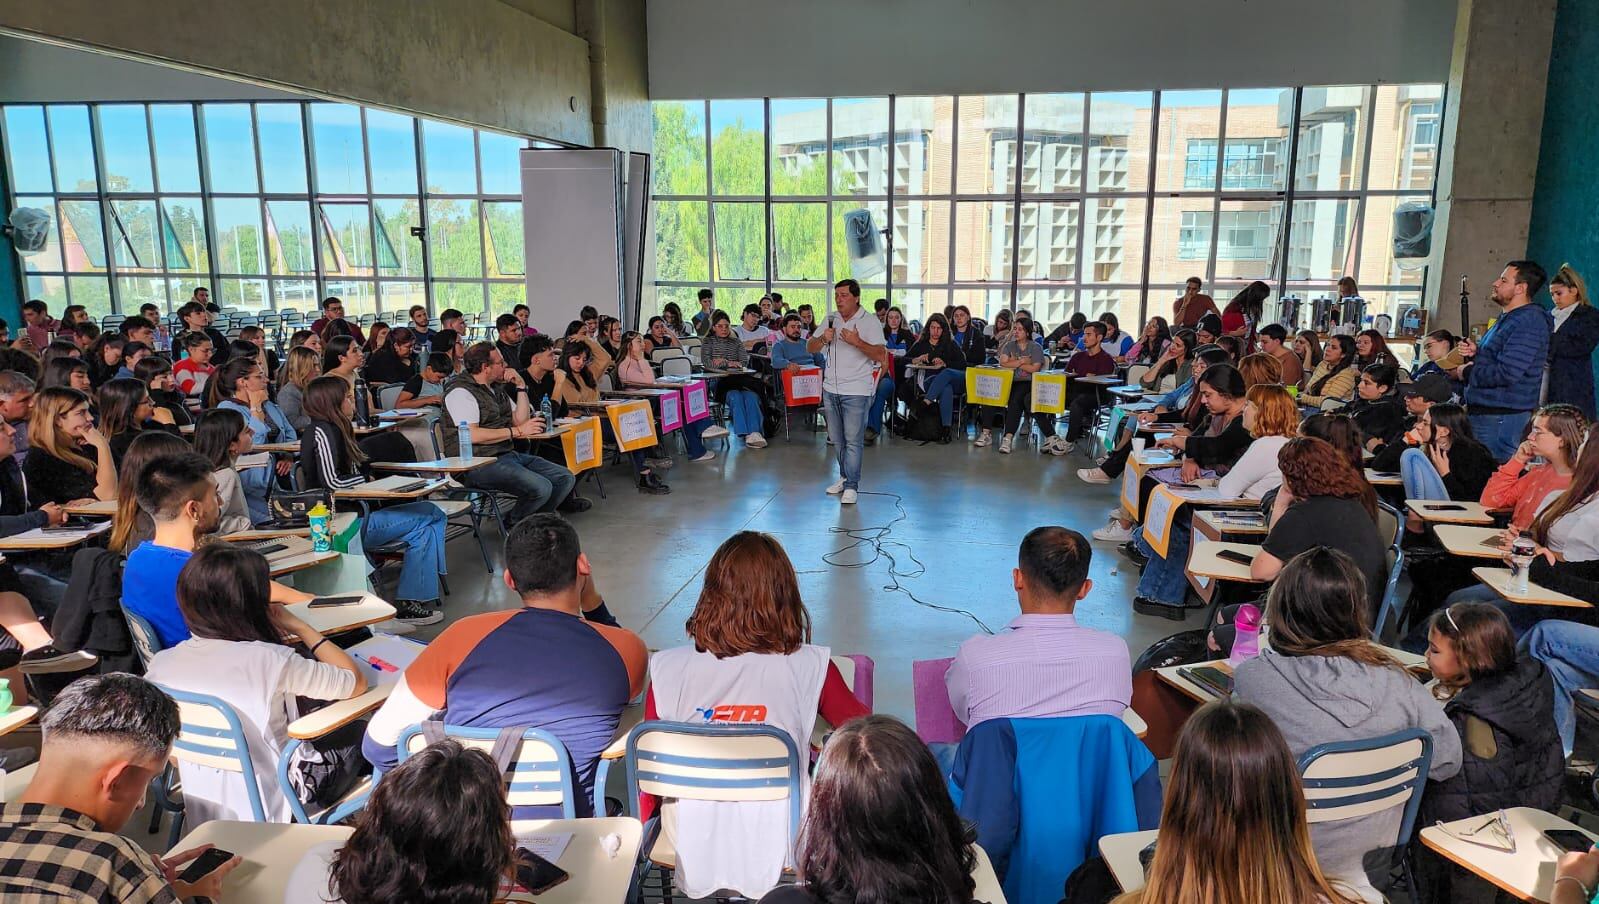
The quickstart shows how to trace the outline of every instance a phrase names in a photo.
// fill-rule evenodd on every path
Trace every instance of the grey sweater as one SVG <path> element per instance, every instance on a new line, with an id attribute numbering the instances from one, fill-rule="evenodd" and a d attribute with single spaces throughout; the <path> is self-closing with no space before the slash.
<path id="1" fill-rule="evenodd" d="M 1370 666 L 1344 657 L 1285 656 L 1267 648 L 1259 656 L 1240 665 L 1235 672 L 1235 697 L 1260 707 L 1276 722 L 1296 758 L 1315 745 L 1331 742 L 1374 738 L 1408 728 L 1420 728 L 1432 736 L 1430 779 L 1440 780 L 1452 777 L 1461 769 L 1462 751 L 1459 735 L 1438 701 L 1412 676 L 1396 669 Z M 1404 810 L 1397 807 L 1364 817 L 1312 825 L 1312 841 L 1324 874 L 1353 886 L 1386 886 L 1389 860 Z"/>

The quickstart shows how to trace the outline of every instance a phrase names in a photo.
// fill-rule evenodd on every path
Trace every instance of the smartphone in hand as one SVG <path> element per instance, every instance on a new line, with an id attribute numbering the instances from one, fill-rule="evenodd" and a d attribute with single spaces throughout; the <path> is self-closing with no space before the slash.
<path id="1" fill-rule="evenodd" d="M 193 884 L 206 876 L 234 857 L 233 853 L 220 848 L 213 847 L 204 852 L 191 862 L 178 876 L 178 880 L 187 884 Z"/>

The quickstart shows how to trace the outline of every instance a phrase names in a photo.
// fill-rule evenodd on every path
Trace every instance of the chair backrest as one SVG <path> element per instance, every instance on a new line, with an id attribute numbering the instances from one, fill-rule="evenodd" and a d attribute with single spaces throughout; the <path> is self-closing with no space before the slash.
<path id="1" fill-rule="evenodd" d="M 378 391 L 379 404 L 383 410 L 391 410 L 396 406 L 399 395 L 404 387 L 404 383 L 394 383 L 382 386 Z"/>
<path id="2" fill-rule="evenodd" d="M 1384 543 L 1389 546 L 1395 546 L 1401 543 L 1403 536 L 1402 532 L 1404 519 L 1400 512 L 1388 503 L 1379 501 L 1377 505 L 1376 521 Z"/>
<path id="3" fill-rule="evenodd" d="M 798 835 L 801 807 L 801 762 L 795 741 L 779 728 L 765 725 L 710 725 L 646 720 L 629 731 L 625 755 L 630 800 L 637 800 L 640 792 L 667 798 L 713 801 L 788 801 L 790 806 L 790 841 Z"/>
<path id="4" fill-rule="evenodd" d="M 241 721 L 231 706 L 216 697 L 158 686 L 178 703 L 180 714 L 180 730 L 170 756 L 180 764 L 187 763 L 243 775 L 253 816 L 256 821 L 267 822 Z"/>
<path id="5" fill-rule="evenodd" d="M 675 347 L 668 347 L 650 350 L 650 360 L 655 363 L 660 363 L 668 358 L 681 357 L 687 357 L 683 349 Z"/>
<path id="6" fill-rule="evenodd" d="M 1404 557 L 1402 548 L 1396 543 L 1388 548 L 1385 553 L 1385 563 L 1387 568 L 1384 592 L 1381 598 L 1377 615 L 1372 628 L 1372 639 L 1380 643 L 1391 618 L 1396 618 L 1401 602 L 1399 595 L 1399 579 L 1403 570 Z"/>
<path id="7" fill-rule="evenodd" d="M 1142 377 L 1150 370 L 1150 366 L 1142 364 L 1135 364 L 1128 367 L 1125 377 L 1127 384 L 1137 384 Z"/>
<path id="8" fill-rule="evenodd" d="M 690 358 L 684 356 L 668 358 L 660 362 L 661 366 L 661 375 L 666 376 L 687 376 L 693 374 L 693 366 Z"/>
<path id="9" fill-rule="evenodd" d="M 573 768 L 569 753 L 556 737 L 541 729 L 529 728 L 523 731 L 521 744 L 508 766 L 506 775 L 507 801 L 511 807 L 561 806 L 563 818 L 576 818 L 576 795 Z M 445 725 L 445 736 L 467 746 L 490 753 L 500 733 L 499 729 Z M 397 746 L 400 762 L 429 745 L 421 725 L 414 725 L 402 730 Z"/>
<path id="10" fill-rule="evenodd" d="M 154 655 L 163 649 L 159 636 L 151 624 L 144 618 L 124 608 L 123 613 L 128 624 L 135 651 L 142 666 L 147 667 Z"/>
<path id="11" fill-rule="evenodd" d="M 1319 406 L 1321 411 L 1334 411 L 1346 407 L 1348 402 L 1342 399 L 1324 398 Z"/>
<path id="12" fill-rule="evenodd" d="M 1299 757 L 1299 767 L 1308 809 L 1307 819 L 1312 825 L 1362 817 L 1398 807 L 1405 808 L 1396 844 L 1402 850 L 1409 842 L 1429 770 L 1432 744 L 1430 735 L 1420 729 L 1409 729 L 1376 738 L 1328 743 L 1312 747 Z M 1386 846 L 1386 840 L 1372 839 Z"/>

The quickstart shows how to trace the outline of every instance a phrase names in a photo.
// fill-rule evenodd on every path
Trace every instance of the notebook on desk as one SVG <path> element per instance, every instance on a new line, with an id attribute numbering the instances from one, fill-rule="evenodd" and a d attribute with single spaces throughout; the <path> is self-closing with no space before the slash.
<path id="1" fill-rule="evenodd" d="M 354 489 L 365 491 L 390 492 L 407 492 L 429 485 L 430 481 L 420 480 L 414 476 L 404 475 L 394 475 L 366 483 Z"/>

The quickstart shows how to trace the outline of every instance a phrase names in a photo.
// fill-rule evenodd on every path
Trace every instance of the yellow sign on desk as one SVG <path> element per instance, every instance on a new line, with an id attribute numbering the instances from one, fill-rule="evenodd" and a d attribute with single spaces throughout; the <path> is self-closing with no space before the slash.
<path id="1" fill-rule="evenodd" d="M 1168 552 L 1173 524 L 1185 500 L 1165 484 L 1155 486 L 1145 510 L 1143 537 L 1158 554 L 1164 558 Z"/>
<path id="2" fill-rule="evenodd" d="M 647 400 L 638 400 L 609 406 L 606 412 L 619 448 L 625 452 L 651 447 L 657 443 L 652 410 Z"/>
<path id="3" fill-rule="evenodd" d="M 967 404 L 997 407 L 1007 407 L 1014 375 L 1010 369 L 985 367 L 970 367 L 966 371 Z"/>
<path id="4" fill-rule="evenodd" d="M 603 450 L 599 417 L 590 416 L 570 424 L 568 429 L 561 433 L 560 437 L 568 469 L 575 474 L 588 469 L 599 467 L 603 459 Z"/>
<path id="5" fill-rule="evenodd" d="M 1064 373 L 1055 373 L 1047 374 L 1042 372 L 1034 374 L 1032 381 L 1031 409 L 1035 413 L 1061 414 L 1065 412 L 1067 377 Z"/>

